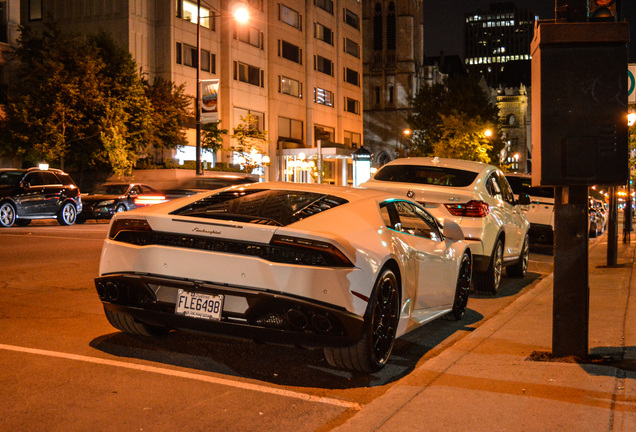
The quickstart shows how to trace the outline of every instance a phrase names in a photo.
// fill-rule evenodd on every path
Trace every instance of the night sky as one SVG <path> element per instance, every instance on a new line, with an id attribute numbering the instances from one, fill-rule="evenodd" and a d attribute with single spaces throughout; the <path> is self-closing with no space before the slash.
<path id="1" fill-rule="evenodd" d="M 423 0 L 424 16 L 424 32 L 425 52 L 426 56 L 439 56 L 441 51 L 448 55 L 459 55 L 463 60 L 464 54 L 463 41 L 465 13 L 474 12 L 480 9 L 486 12 L 489 8 L 489 4 L 499 2 L 491 0 Z M 512 2 L 516 4 L 518 8 L 527 8 L 531 10 L 542 19 L 554 19 L 555 0 L 517 0 Z M 630 62 L 636 62 L 636 0 L 622 0 L 622 17 L 631 23 L 630 30 L 632 43 L 630 45 Z"/>

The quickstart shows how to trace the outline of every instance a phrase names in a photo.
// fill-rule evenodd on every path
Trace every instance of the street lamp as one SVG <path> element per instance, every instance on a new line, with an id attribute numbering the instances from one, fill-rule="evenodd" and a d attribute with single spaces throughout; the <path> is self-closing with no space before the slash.
<path id="1" fill-rule="evenodd" d="M 201 27 L 200 23 L 202 18 L 210 18 L 210 14 L 206 17 L 201 17 L 201 0 L 197 0 L 197 13 L 196 50 L 197 54 L 196 63 L 196 92 L 195 111 L 196 133 L 196 156 L 195 160 L 196 166 L 196 175 L 203 175 L 201 160 L 201 153 L 202 149 L 201 142 L 201 106 L 200 108 L 201 98 L 200 69 L 201 53 L 200 39 Z M 249 11 L 244 3 L 238 2 L 232 6 L 231 14 L 237 22 L 244 23 L 248 21 L 249 17 Z M 225 15 L 218 10 L 210 6 L 210 9 L 214 9 L 215 14 L 212 17 Z"/>

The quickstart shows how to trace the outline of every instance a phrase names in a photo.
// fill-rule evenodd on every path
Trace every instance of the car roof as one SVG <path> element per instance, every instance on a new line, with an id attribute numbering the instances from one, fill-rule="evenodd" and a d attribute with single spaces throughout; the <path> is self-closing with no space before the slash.
<path id="1" fill-rule="evenodd" d="M 480 172 L 491 169 L 496 170 L 498 167 L 480 162 L 448 158 L 428 157 L 409 157 L 407 158 L 402 158 L 396 159 L 386 164 L 387 165 L 411 165 L 434 166 L 458 169 L 475 172 Z"/>

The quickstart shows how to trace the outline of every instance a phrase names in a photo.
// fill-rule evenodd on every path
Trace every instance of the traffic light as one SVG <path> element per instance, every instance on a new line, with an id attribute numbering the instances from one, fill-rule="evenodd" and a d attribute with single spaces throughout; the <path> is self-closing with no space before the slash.
<path id="1" fill-rule="evenodd" d="M 593 22 L 617 22 L 617 4 L 619 0 L 588 0 L 588 21 Z"/>

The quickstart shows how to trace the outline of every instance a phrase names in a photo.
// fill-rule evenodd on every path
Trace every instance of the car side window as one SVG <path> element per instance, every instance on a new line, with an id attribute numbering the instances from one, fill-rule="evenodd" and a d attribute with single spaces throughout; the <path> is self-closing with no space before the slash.
<path id="1" fill-rule="evenodd" d="M 515 200 L 514 198 L 514 194 L 507 180 L 503 174 L 497 171 L 497 177 L 496 179 L 502 193 L 503 199 L 510 204 L 514 204 Z"/>
<path id="2" fill-rule="evenodd" d="M 385 203 L 384 207 L 381 207 L 381 213 L 387 227 L 402 232 L 412 235 L 425 238 L 436 241 L 440 241 L 442 237 L 433 218 L 423 210 L 405 201 L 394 201 L 389 203 Z"/>
<path id="3" fill-rule="evenodd" d="M 49 172 L 41 172 L 40 174 L 42 177 L 42 184 L 45 185 L 56 185 L 61 184 L 60 180 L 53 173 Z"/>
<path id="4" fill-rule="evenodd" d="M 29 184 L 31 187 L 44 185 L 44 181 L 42 177 L 39 172 L 33 172 L 26 175 L 24 182 Z"/>
<path id="5" fill-rule="evenodd" d="M 488 192 L 492 197 L 503 200 L 503 196 L 500 185 L 499 185 L 497 181 L 496 182 L 495 174 L 491 174 L 488 178 L 486 182 L 486 188 Z"/>
<path id="6" fill-rule="evenodd" d="M 138 186 L 133 186 L 130 191 L 130 194 L 134 194 L 133 195 L 141 193 L 140 187 Z"/>

